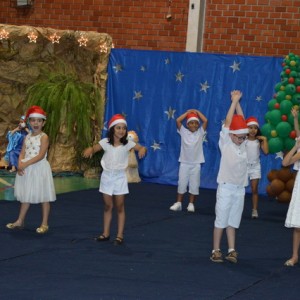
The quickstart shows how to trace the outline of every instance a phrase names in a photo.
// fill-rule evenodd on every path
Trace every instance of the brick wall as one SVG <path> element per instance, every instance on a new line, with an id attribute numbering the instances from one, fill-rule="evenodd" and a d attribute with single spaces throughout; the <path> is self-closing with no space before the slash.
<path id="1" fill-rule="evenodd" d="M 180 51 L 185 50 L 189 4 L 189 0 L 171 0 L 172 19 L 168 21 L 166 17 L 168 10 L 169 0 L 36 0 L 32 9 L 15 9 L 16 0 L 0 0 L 0 23 L 46 27 L 84 31 L 89 30 L 107 33 L 111 35 L 117 48 Z M 300 53 L 300 0 L 207 0 L 205 21 L 203 51 L 211 53 L 239 54 L 252 55 L 281 56 L 291 52 Z"/>

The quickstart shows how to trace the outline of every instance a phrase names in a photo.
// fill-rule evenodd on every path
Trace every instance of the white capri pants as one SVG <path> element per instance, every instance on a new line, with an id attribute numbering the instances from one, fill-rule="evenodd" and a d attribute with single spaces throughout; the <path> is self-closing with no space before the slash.
<path id="1" fill-rule="evenodd" d="M 183 194 L 187 192 L 187 187 L 189 187 L 189 193 L 193 195 L 199 195 L 200 180 L 201 164 L 192 164 L 180 163 L 179 170 L 178 191 L 179 194 Z"/>
<path id="2" fill-rule="evenodd" d="M 218 185 L 217 194 L 216 198 L 217 198 L 215 209 L 216 216 L 215 223 L 215 227 L 220 228 L 226 228 L 228 227 L 239 228 L 241 220 L 243 210 L 244 206 L 245 188 L 244 187 L 226 183 L 222 183 Z"/>
<path id="3" fill-rule="evenodd" d="M 100 178 L 100 184 L 99 191 L 102 193 L 109 195 L 121 195 L 128 194 L 129 192 L 128 187 L 128 183 L 125 170 L 121 170 L 111 171 L 103 170 L 103 171 Z"/>
<path id="4" fill-rule="evenodd" d="M 250 179 L 250 180 L 255 179 L 260 179 L 261 177 L 261 166 L 260 162 L 257 162 L 253 163 L 248 163 L 247 165 L 247 169 L 248 175 Z"/>

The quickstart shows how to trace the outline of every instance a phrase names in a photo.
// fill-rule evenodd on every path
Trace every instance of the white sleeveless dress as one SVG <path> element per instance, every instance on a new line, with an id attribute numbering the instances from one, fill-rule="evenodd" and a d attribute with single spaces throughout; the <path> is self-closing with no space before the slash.
<path id="1" fill-rule="evenodd" d="M 21 176 L 17 174 L 15 179 L 14 194 L 17 200 L 23 203 L 30 203 L 34 204 L 46 202 L 52 202 L 56 200 L 56 197 L 53 179 L 52 172 L 49 162 L 47 160 L 47 152 L 43 159 L 25 168 L 25 173 Z M 45 133 L 34 136 L 30 133 L 25 137 L 25 157 L 23 161 L 27 161 L 33 157 L 37 156 L 40 150 L 41 142 L 41 138 Z"/>
<path id="2" fill-rule="evenodd" d="M 294 186 L 291 199 L 288 210 L 285 222 L 285 226 L 289 228 L 300 228 L 300 169 L 297 173 L 294 184 Z"/>

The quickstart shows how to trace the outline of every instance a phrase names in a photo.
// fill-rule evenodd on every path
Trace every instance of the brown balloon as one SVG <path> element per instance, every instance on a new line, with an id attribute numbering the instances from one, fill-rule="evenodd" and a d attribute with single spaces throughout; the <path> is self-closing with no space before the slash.
<path id="1" fill-rule="evenodd" d="M 270 185 L 273 193 L 277 196 L 278 195 L 282 193 L 285 189 L 285 184 L 282 180 L 278 179 L 274 179 L 271 183 Z"/>
<path id="2" fill-rule="evenodd" d="M 276 195 L 273 191 L 271 187 L 271 185 L 269 185 L 266 187 L 266 191 L 268 195 L 268 196 L 273 197 L 277 196 Z"/>
<path id="3" fill-rule="evenodd" d="M 290 169 L 290 167 L 283 167 L 283 168 L 279 170 L 277 175 L 279 176 L 277 178 L 283 181 L 284 182 L 286 182 L 292 178 L 292 173 Z"/>
<path id="4" fill-rule="evenodd" d="M 287 203 L 285 202 L 290 202 L 291 198 L 291 193 L 286 190 L 285 190 L 281 193 L 279 193 L 281 194 L 277 196 L 277 198 L 278 202 Z"/>
<path id="5" fill-rule="evenodd" d="M 271 182 L 273 182 L 271 181 L 277 178 L 278 170 L 271 170 L 267 175 L 268 180 Z"/>

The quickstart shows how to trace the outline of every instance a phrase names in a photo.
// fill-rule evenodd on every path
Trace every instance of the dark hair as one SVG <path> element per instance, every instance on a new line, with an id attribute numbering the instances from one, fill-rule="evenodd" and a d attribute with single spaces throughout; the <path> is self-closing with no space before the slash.
<path id="1" fill-rule="evenodd" d="M 114 139 L 115 127 L 117 124 L 113 126 L 108 130 L 107 134 L 108 142 L 108 143 L 114 146 Z M 120 139 L 120 142 L 124 145 L 126 145 L 128 142 L 127 137 L 128 133 L 127 126 L 126 127 L 126 132 L 124 136 Z"/>

